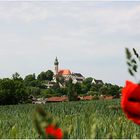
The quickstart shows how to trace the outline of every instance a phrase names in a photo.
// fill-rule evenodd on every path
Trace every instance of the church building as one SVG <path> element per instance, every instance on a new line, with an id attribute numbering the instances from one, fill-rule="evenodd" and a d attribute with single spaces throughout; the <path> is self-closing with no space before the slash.
<path id="1" fill-rule="evenodd" d="M 59 69 L 59 63 L 57 58 L 56 56 L 54 63 L 54 74 L 55 76 L 59 75 L 57 76 L 62 76 L 66 79 L 64 80 L 69 80 L 71 78 L 73 81 L 73 83 L 77 83 L 78 82 L 82 83 L 85 78 L 82 74 L 78 73 L 73 73 L 68 69 Z"/>

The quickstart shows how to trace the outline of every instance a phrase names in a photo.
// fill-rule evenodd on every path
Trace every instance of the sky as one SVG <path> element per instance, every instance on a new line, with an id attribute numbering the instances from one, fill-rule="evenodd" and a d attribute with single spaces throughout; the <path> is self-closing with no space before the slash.
<path id="1" fill-rule="evenodd" d="M 41 71 L 54 70 L 54 62 L 56 55 L 59 61 L 59 69 L 70 69 L 71 72 L 80 73 L 84 76 L 102 80 L 106 83 L 110 83 L 124 86 L 126 80 L 132 80 L 133 82 L 137 82 L 134 78 L 130 76 L 127 70 L 125 51 L 126 47 L 130 49 L 134 48 L 140 53 L 140 1 L 98 1 L 88 0 L 89 1 L 79 0 L 75 1 L 69 0 L 61 1 L 53 0 L 39 1 L 0 1 L 0 74 L 0 78 L 11 77 L 16 71 L 24 78 L 26 75 L 35 73 L 37 76 Z"/>

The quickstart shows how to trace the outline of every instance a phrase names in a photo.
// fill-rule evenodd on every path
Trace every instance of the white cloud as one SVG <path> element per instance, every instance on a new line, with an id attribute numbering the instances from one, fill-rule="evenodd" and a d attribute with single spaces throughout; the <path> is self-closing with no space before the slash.
<path id="1" fill-rule="evenodd" d="M 27 22 L 35 21 L 46 20 L 48 16 L 47 9 L 45 7 L 41 7 L 31 2 L 8 2 L 10 3 L 6 2 L 0 2 L 0 19 L 3 20 L 11 21 L 16 20 L 23 21 L 29 23 Z"/>
<path id="2" fill-rule="evenodd" d="M 128 33 L 133 33 L 137 34 L 140 33 L 140 29 L 139 31 L 140 25 L 139 27 L 140 21 L 140 16 L 139 18 L 140 12 L 140 7 L 139 5 L 131 7 L 127 7 L 127 5 L 122 7 L 121 8 L 117 6 L 109 7 L 105 7 L 105 6 L 101 8 L 96 7 L 96 5 L 93 6 L 81 7 L 71 7 L 65 8 L 61 11 L 60 9 L 57 14 L 57 15 L 61 16 L 65 18 L 67 17 L 73 19 L 71 20 L 76 21 L 78 22 L 80 27 L 84 27 L 85 24 L 87 24 L 89 29 L 89 31 L 91 27 L 93 30 L 93 26 L 95 26 L 94 29 L 96 29 L 96 32 L 102 31 L 108 33 L 118 32 L 120 31 Z M 87 26 L 86 27 L 87 29 Z"/>

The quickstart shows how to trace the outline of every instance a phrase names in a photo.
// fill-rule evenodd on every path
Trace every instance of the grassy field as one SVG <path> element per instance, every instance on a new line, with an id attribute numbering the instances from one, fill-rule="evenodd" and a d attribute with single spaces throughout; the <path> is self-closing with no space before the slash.
<path id="1" fill-rule="evenodd" d="M 69 138 L 109 138 L 140 138 L 140 127 L 131 122 L 126 119 L 120 108 L 120 101 L 118 100 L 110 100 L 102 101 L 104 100 L 100 100 L 96 101 L 84 101 L 74 102 L 54 103 L 50 103 L 43 105 L 39 105 L 41 106 L 46 110 L 44 111 L 50 112 L 55 118 L 57 120 L 60 122 L 60 126 L 63 130 L 67 130 L 69 135 Z M 29 104 L 25 104 L 27 105 L 18 105 L 4 106 L 0 106 L 0 138 L 38 138 L 38 135 L 32 120 L 34 111 L 35 111 L 37 105 Z"/>

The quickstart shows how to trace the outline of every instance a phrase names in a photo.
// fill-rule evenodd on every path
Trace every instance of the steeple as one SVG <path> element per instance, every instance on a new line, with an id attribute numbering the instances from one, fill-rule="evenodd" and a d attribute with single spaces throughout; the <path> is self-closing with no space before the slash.
<path id="1" fill-rule="evenodd" d="M 56 56 L 54 63 L 54 70 L 56 76 L 58 73 L 58 67 L 59 63 L 57 58 Z"/>
<path id="2" fill-rule="evenodd" d="M 59 63 L 57 57 L 55 59 L 54 65 L 58 65 Z"/>

